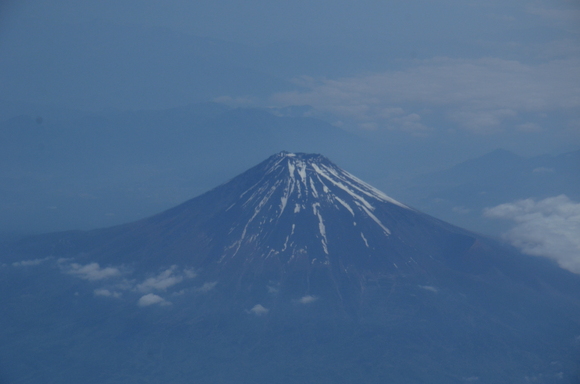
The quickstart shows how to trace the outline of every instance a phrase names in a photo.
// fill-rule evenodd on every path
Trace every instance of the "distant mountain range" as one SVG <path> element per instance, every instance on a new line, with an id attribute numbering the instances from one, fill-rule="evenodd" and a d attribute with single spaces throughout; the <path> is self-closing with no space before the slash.
<path id="1" fill-rule="evenodd" d="M 170 383 L 203 382 L 276 383 L 468 383 L 577 382 L 580 377 L 580 277 L 562 269 L 547 259 L 525 256 L 511 248 L 429 216 L 391 198 L 318 154 L 280 152 L 214 189 L 162 213 L 132 223 L 90 231 L 76 231 L 40 235 L 2 244 L 0 251 L 0 304 L 6 313 L 0 319 L 0 379 L 7 383 L 134 383 L 152 381 Z"/>
<path id="2" fill-rule="evenodd" d="M 489 234 L 499 234 L 502 227 L 490 221 L 482 220 L 482 209 L 509 202 L 531 198 L 538 200 L 563 194 L 575 201 L 580 201 L 580 150 L 559 155 L 544 155 L 526 158 L 505 150 L 498 149 L 483 156 L 463 162 L 446 170 L 419 176 L 406 183 L 405 187 L 397 191 L 401 196 L 405 196 L 406 202 L 447 221 Z"/>

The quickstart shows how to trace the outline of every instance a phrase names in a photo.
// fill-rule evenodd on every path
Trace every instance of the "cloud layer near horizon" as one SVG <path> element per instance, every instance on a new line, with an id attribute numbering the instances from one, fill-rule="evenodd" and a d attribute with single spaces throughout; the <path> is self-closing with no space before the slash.
<path id="1" fill-rule="evenodd" d="M 505 236 L 512 244 L 526 253 L 531 255 L 548 257 L 556 260 L 561 267 L 580 274 L 580 203 L 574 202 L 564 195 L 543 199 L 537 202 L 532 199 L 521 200 L 513 203 L 502 204 L 484 211 L 486 217 L 510 220 L 514 222 L 515 226 Z"/>
<path id="2" fill-rule="evenodd" d="M 129 278 L 133 271 L 123 265 L 116 267 L 112 266 L 102 267 L 95 261 L 84 265 L 77 263 L 68 263 L 71 259 L 58 259 L 58 264 L 62 272 L 102 285 L 93 291 L 94 295 L 100 297 L 121 298 L 124 292 L 128 295 L 132 293 L 140 293 L 141 297 L 136 304 L 143 307 L 155 304 L 168 305 L 172 303 L 152 292 L 166 293 L 185 280 L 193 279 L 198 275 L 192 268 L 180 268 L 175 265 L 163 270 L 158 274 L 146 278 L 139 284 L 136 279 Z M 206 292 L 214 288 L 217 282 L 206 283 L 195 291 Z M 31 265 L 36 265 L 46 259 L 21 262 L 12 265 L 16 267 Z M 176 292 L 168 292 L 174 294 L 181 294 Z"/>
<path id="3" fill-rule="evenodd" d="M 441 117 L 458 128 L 479 133 L 496 132 L 507 121 L 520 130 L 541 130 L 542 126 L 535 120 L 539 115 L 556 111 L 571 111 L 580 108 L 580 63 L 579 59 L 555 60 L 542 64 L 530 65 L 515 61 L 496 58 L 470 59 L 436 58 L 416 62 L 416 65 L 399 71 L 390 71 L 333 80 L 304 77 L 295 81 L 306 90 L 280 93 L 271 98 L 276 106 L 309 105 L 322 112 L 353 120 L 360 128 L 373 129 L 381 128 L 400 129 L 415 133 L 424 133 L 433 129 L 432 120 Z M 568 124 L 578 124 L 571 120 Z"/>

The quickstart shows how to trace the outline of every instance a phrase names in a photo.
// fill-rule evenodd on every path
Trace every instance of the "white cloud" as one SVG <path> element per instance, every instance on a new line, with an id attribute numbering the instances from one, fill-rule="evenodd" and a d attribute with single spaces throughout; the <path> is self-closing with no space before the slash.
<path id="1" fill-rule="evenodd" d="M 527 65 L 519 62 L 494 58 L 467 59 L 435 58 L 418 62 L 415 66 L 406 69 L 339 79 L 315 79 L 307 77 L 301 78 L 298 83 L 308 90 L 279 93 L 272 97 L 273 103 L 279 106 L 298 105 L 311 105 L 319 111 L 335 115 L 339 118 L 355 121 L 359 126 L 368 129 L 379 126 L 410 131 L 414 133 L 423 133 L 430 130 L 425 118 L 433 110 L 441 112 L 449 122 L 454 122 L 459 127 L 473 132 L 488 133 L 500 129 L 505 122 L 522 114 L 536 114 L 564 110 L 572 111 L 580 107 L 580 60 L 554 60 L 543 64 Z M 520 125 L 519 129 L 538 129 L 534 122 L 528 121 Z"/>
<path id="2" fill-rule="evenodd" d="M 155 290 L 159 290 L 164 291 L 168 288 L 179 283 L 183 280 L 183 276 L 174 274 L 177 268 L 175 265 L 170 268 L 164 271 L 157 276 L 146 279 L 143 283 L 137 285 L 137 290 L 144 292 Z"/>
<path id="3" fill-rule="evenodd" d="M 98 263 L 94 262 L 83 266 L 77 263 L 71 263 L 66 272 L 70 274 L 75 275 L 81 278 L 92 281 L 100 280 L 120 276 L 121 274 L 120 270 L 116 268 L 112 267 L 101 268 Z"/>
<path id="4" fill-rule="evenodd" d="M 537 202 L 532 199 L 521 200 L 513 203 L 502 204 L 495 207 L 484 210 L 484 215 L 488 217 L 510 220 L 514 222 L 516 226 L 504 235 L 513 245 L 530 255 L 545 256 L 556 260 L 561 267 L 580 274 L 580 203 L 574 202 L 564 195 L 543 199 Z"/>
<path id="5" fill-rule="evenodd" d="M 123 291 L 130 290 L 134 290 L 135 288 L 135 280 L 131 279 L 121 279 L 123 280 L 116 281 L 114 285 L 114 288 L 120 290 L 125 290 Z"/>
<path id="6" fill-rule="evenodd" d="M 122 271 L 118 268 L 112 267 L 101 268 L 99 264 L 95 262 L 84 265 L 76 263 L 66 264 L 70 259 L 57 259 L 63 273 L 74 275 L 83 279 L 93 281 L 98 281 L 111 278 L 113 281 L 104 286 L 93 291 L 95 296 L 120 298 L 122 295 L 121 291 L 127 291 L 140 292 L 145 294 L 141 299 L 139 305 L 144 306 L 159 303 L 163 305 L 172 304 L 164 299 L 163 302 L 159 301 L 161 297 L 150 292 L 155 291 L 165 291 L 186 279 L 194 279 L 197 275 L 193 269 L 183 269 L 182 271 L 175 265 L 163 271 L 156 276 L 148 278 L 139 283 L 134 279 L 128 279 L 123 277 L 131 271 Z M 217 282 L 212 283 L 207 283 L 202 287 L 197 289 L 205 292 L 211 290 Z M 185 290 L 175 294 L 183 294 Z"/>
<path id="7" fill-rule="evenodd" d="M 41 259 L 25 260 L 18 262 L 13 262 L 12 265 L 14 267 L 19 267 L 34 266 L 39 265 L 46 261 L 50 259 L 50 257 L 48 257 Z"/>
<path id="8" fill-rule="evenodd" d="M 260 304 L 256 304 L 249 312 L 250 312 L 258 316 L 264 315 L 268 313 L 269 311 L 270 310 L 264 307 Z"/>
<path id="9" fill-rule="evenodd" d="M 138 305 L 142 307 L 149 306 L 155 304 L 164 305 L 168 305 L 172 304 L 161 297 L 155 294 L 150 293 L 141 297 L 138 302 Z"/>
<path id="10" fill-rule="evenodd" d="M 213 289 L 217 285 L 217 281 L 215 282 L 208 282 L 204 283 L 202 287 L 196 289 L 196 291 L 201 292 L 207 292 Z"/>
<path id="11" fill-rule="evenodd" d="M 309 295 L 305 295 L 307 296 L 304 296 L 298 300 L 297 301 L 298 303 L 303 304 L 309 304 L 319 299 L 315 296 Z"/>
<path id="12" fill-rule="evenodd" d="M 280 289 L 279 287 L 279 283 L 277 284 L 270 282 L 270 283 L 267 287 L 268 293 L 273 295 L 278 294 Z"/>
<path id="13" fill-rule="evenodd" d="M 523 132 L 541 132 L 542 130 L 541 126 L 535 123 L 531 123 L 530 122 L 526 123 L 517 125 L 517 127 L 518 131 Z"/>
<path id="14" fill-rule="evenodd" d="M 555 172 L 553 168 L 543 167 L 540 167 L 533 169 L 532 173 L 553 173 Z"/>
<path id="15" fill-rule="evenodd" d="M 544 6 L 540 6 L 536 5 L 528 6 L 527 11 L 528 13 L 540 16 L 555 23 L 557 25 L 573 25 L 577 31 L 578 22 L 580 24 L 580 10 L 576 7 L 572 8 L 568 7 L 564 9 L 550 8 Z"/>
<path id="16" fill-rule="evenodd" d="M 439 291 L 436 287 L 430 286 L 424 286 L 420 285 L 419 287 L 428 291 L 430 291 L 436 293 Z"/>
<path id="17" fill-rule="evenodd" d="M 96 296 L 111 297 L 115 298 L 119 298 L 121 297 L 121 293 L 119 292 L 111 291 L 107 289 L 95 289 L 94 291 L 94 295 Z"/>
<path id="18" fill-rule="evenodd" d="M 452 209 L 453 212 L 458 214 L 465 215 L 471 212 L 471 210 L 463 206 L 454 206 Z"/>
<path id="19" fill-rule="evenodd" d="M 186 278 L 193 278 L 197 277 L 197 274 L 193 268 L 191 269 L 184 269 L 184 271 L 183 271 Z"/>

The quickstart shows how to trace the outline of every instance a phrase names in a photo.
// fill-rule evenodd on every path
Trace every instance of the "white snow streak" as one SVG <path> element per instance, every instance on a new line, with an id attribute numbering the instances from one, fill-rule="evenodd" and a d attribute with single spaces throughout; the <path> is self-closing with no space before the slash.
<path id="1" fill-rule="evenodd" d="M 369 248 L 369 245 L 367 240 L 363 233 L 362 232 L 360 233 L 363 240 L 367 248 Z"/>
<path id="2" fill-rule="evenodd" d="M 324 251 L 328 256 L 328 250 L 327 245 L 328 243 L 326 235 L 326 229 L 321 215 L 318 209 L 321 205 L 318 203 L 316 203 L 312 205 L 314 214 L 318 217 L 319 221 L 319 230 L 322 237 L 321 241 L 323 246 Z"/>
<path id="3" fill-rule="evenodd" d="M 367 196 L 388 202 L 407 209 L 410 209 L 403 204 L 391 198 L 382 192 L 361 180 L 355 176 L 345 171 L 340 171 L 344 173 L 341 175 L 334 169 L 325 165 L 321 165 L 324 170 L 312 163 L 313 168 L 324 177 L 331 179 L 326 173 L 327 172 L 336 178 L 346 183 L 351 187 Z M 353 184 L 351 180 L 357 183 L 358 185 Z"/>
<path id="4" fill-rule="evenodd" d="M 256 208 L 255 208 L 253 216 L 250 219 L 246 224 L 242 232 L 240 239 L 232 245 L 232 247 L 237 246 L 235 251 L 232 256 L 233 258 L 237 254 L 246 235 L 248 227 L 260 212 L 269 199 L 276 189 L 279 183 L 277 183 L 271 187 L 268 193 L 262 199 Z M 220 263 L 224 259 L 226 255 L 224 254 L 219 261 Z"/>
<path id="5" fill-rule="evenodd" d="M 284 196 L 281 197 L 281 201 L 280 212 L 278 216 L 278 218 L 281 216 L 284 211 L 290 196 L 293 192 L 294 188 L 294 184 L 290 181 L 289 181 L 284 191 Z"/>
<path id="6" fill-rule="evenodd" d="M 318 198 L 318 193 L 316 189 L 312 178 L 309 178 L 311 190 L 314 197 L 317 198 Z"/>
<path id="7" fill-rule="evenodd" d="M 340 181 L 336 181 L 320 168 L 316 164 L 312 164 L 312 166 L 316 171 L 318 173 L 333 184 L 347 193 L 355 199 L 359 201 L 363 204 L 369 209 L 373 209 L 375 208 L 362 197 L 357 194 L 342 183 Z"/>
<path id="8" fill-rule="evenodd" d="M 336 196 L 333 197 L 350 212 L 353 217 L 354 217 L 354 212 L 352 208 L 343 200 Z"/>
<path id="9" fill-rule="evenodd" d="M 298 167 L 298 172 L 301 178 L 303 184 L 306 186 L 306 164 L 303 162 L 301 161 L 297 163 Z"/>
<path id="10" fill-rule="evenodd" d="M 293 182 L 294 180 L 294 178 L 295 166 L 291 160 L 289 160 L 288 163 L 288 168 L 290 177 Z"/>
<path id="11" fill-rule="evenodd" d="M 390 235 L 391 233 L 389 229 L 383 225 L 381 221 L 368 209 L 364 206 L 363 205 L 359 205 L 373 221 L 375 221 L 384 231 L 386 235 Z"/>
<path id="12" fill-rule="evenodd" d="M 231 205 L 228 210 L 238 203 L 245 207 L 254 207 L 254 212 L 242 229 L 239 239 L 227 248 L 231 252 L 225 252 L 220 261 L 227 257 L 234 257 L 244 243 L 255 241 L 263 234 L 260 230 L 248 236 L 251 224 L 260 228 L 270 225 L 275 225 L 287 207 L 294 205 L 293 210 L 294 214 L 298 214 L 305 209 L 309 194 L 315 201 L 312 205 L 313 213 L 318 218 L 318 227 L 324 252 L 328 255 L 328 241 L 325 222 L 321 213 L 329 208 L 338 210 L 345 209 L 355 218 L 356 214 L 370 218 L 381 228 L 385 235 L 390 236 L 391 232 L 374 213 L 376 207 L 370 203 L 385 202 L 409 209 L 408 207 L 391 198 L 347 172 L 320 161 L 320 157 L 304 157 L 290 153 L 283 153 L 271 163 L 264 176 L 255 184 L 240 195 L 240 201 Z M 296 227 L 293 223 L 292 233 L 286 236 L 281 251 L 285 251 L 294 244 L 291 240 Z M 269 202 L 273 200 L 273 195 L 280 199 L 278 206 L 272 206 Z M 370 248 L 369 242 L 361 231 L 360 235 L 366 247 Z M 275 209 L 277 217 L 270 215 Z M 338 197 L 335 193 L 339 194 L 343 198 Z M 358 224 L 353 222 L 354 227 Z"/>

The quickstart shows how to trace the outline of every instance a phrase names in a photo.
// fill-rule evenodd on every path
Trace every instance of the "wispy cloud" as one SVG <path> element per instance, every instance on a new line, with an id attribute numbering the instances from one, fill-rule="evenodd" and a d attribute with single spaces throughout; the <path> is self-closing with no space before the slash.
<path id="1" fill-rule="evenodd" d="M 94 295 L 96 296 L 111 297 L 116 298 L 120 298 L 122 294 L 120 292 L 112 291 L 108 290 L 110 289 L 95 289 L 94 291 Z"/>
<path id="2" fill-rule="evenodd" d="M 125 266 L 113 267 L 111 266 L 103 268 L 96 262 L 94 262 L 84 265 L 77 263 L 69 263 L 71 259 L 58 259 L 57 261 L 63 273 L 73 275 L 86 280 L 99 282 L 101 286 L 93 290 L 94 296 L 115 298 L 130 297 L 136 294 L 142 295 L 138 301 L 138 306 L 147 306 L 155 304 L 168 305 L 172 303 L 151 292 L 157 291 L 166 292 L 176 295 L 183 294 L 187 291 L 183 289 L 179 292 L 169 292 L 171 288 L 185 280 L 195 278 L 197 274 L 194 269 L 188 268 L 181 268 L 174 265 L 155 276 L 147 278 L 140 283 L 134 278 L 130 278 L 132 273 Z M 217 282 L 204 284 L 198 291 L 206 292 L 214 288 Z M 24 264 L 37 264 L 39 261 L 30 261 Z"/>
<path id="3" fill-rule="evenodd" d="M 77 263 L 73 263 L 68 266 L 65 270 L 65 272 L 79 277 L 87 280 L 94 281 L 117 277 L 121 276 L 121 272 L 118 268 L 110 267 L 101 268 L 99 264 L 95 262 L 85 265 L 81 265 Z"/>
<path id="4" fill-rule="evenodd" d="M 427 286 L 419 285 L 419 287 L 425 290 L 430 291 L 436 293 L 438 293 L 439 290 L 436 287 L 432 286 Z"/>
<path id="5" fill-rule="evenodd" d="M 280 289 L 280 283 L 278 283 L 270 281 L 270 282 L 267 286 L 268 293 L 274 295 L 278 294 Z"/>
<path id="6" fill-rule="evenodd" d="M 201 292 L 208 292 L 213 289 L 214 289 L 217 284 L 217 281 L 213 282 L 208 282 L 204 283 L 201 287 L 197 288 L 196 291 Z"/>
<path id="7" fill-rule="evenodd" d="M 580 203 L 576 203 L 564 195 L 562 195 L 538 201 L 531 199 L 522 200 L 512 203 L 503 204 L 484 210 L 484 216 L 514 221 L 515 225 L 505 236 L 512 244 L 520 249 L 525 253 L 532 255 L 549 257 L 557 261 L 561 267 L 580 274 Z"/>
<path id="8" fill-rule="evenodd" d="M 310 295 L 307 295 L 297 300 L 298 303 L 303 304 L 309 304 L 318 300 L 318 297 Z"/>
<path id="9" fill-rule="evenodd" d="M 183 280 L 183 276 L 175 274 L 177 267 L 175 265 L 170 268 L 162 272 L 157 276 L 146 279 L 143 283 L 137 285 L 136 289 L 141 292 L 145 292 L 153 290 L 158 290 L 165 291 L 166 289 L 179 283 Z"/>
<path id="10" fill-rule="evenodd" d="M 560 110 L 573 110 L 580 107 L 580 60 L 569 60 L 551 61 L 543 64 L 529 65 L 520 62 L 493 58 L 471 59 L 435 58 L 418 62 L 415 66 L 399 71 L 391 71 L 334 80 L 303 77 L 296 81 L 307 90 L 279 93 L 273 96 L 272 100 L 277 106 L 300 105 L 310 105 L 320 111 L 357 122 L 360 128 L 370 129 L 384 127 L 418 133 L 428 132 L 433 128 L 428 122 L 434 110 L 458 128 L 481 133 L 490 133 L 502 128 L 503 123 L 523 114 L 531 115 Z M 541 129 L 535 122 L 524 121 L 519 125 Z"/>
<path id="11" fill-rule="evenodd" d="M 172 303 L 168 301 L 167 301 L 161 297 L 155 294 L 150 293 L 141 297 L 138 302 L 138 305 L 142 307 L 148 306 L 156 304 L 161 305 L 169 305 Z"/>
<path id="12" fill-rule="evenodd" d="M 546 6 L 547 4 L 542 5 L 534 4 L 527 7 L 527 12 L 551 21 L 557 25 L 562 26 L 573 25 L 576 30 L 580 21 L 580 8 L 570 0 L 569 5 L 574 5 L 574 8 L 567 7 L 558 9 L 559 8 L 550 7 Z"/>
<path id="13" fill-rule="evenodd" d="M 259 316 L 267 314 L 269 311 L 270 310 L 264 307 L 260 304 L 256 304 L 253 308 L 249 310 L 249 312 L 254 314 L 257 316 Z"/>
<path id="14" fill-rule="evenodd" d="M 187 269 L 187 268 L 183 270 L 183 272 L 186 278 L 188 278 L 192 279 L 196 277 L 197 277 L 197 273 L 193 268 Z"/>
<path id="15" fill-rule="evenodd" d="M 41 259 L 39 258 L 31 260 L 25 260 L 17 262 L 13 262 L 12 265 L 14 267 L 19 267 L 36 266 L 41 264 L 46 261 L 50 259 L 50 257 L 46 257 Z"/>

